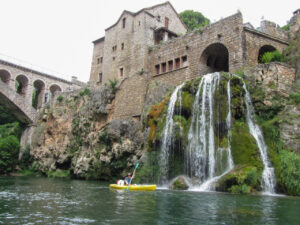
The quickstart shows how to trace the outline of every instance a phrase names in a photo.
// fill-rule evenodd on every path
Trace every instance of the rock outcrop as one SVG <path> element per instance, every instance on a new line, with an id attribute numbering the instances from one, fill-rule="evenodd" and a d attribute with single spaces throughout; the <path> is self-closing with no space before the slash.
<path id="1" fill-rule="evenodd" d="M 39 170 L 45 173 L 49 171 L 64 170 L 69 170 L 74 177 L 83 178 L 111 180 L 114 177 L 127 174 L 142 155 L 143 143 L 143 135 L 140 124 L 134 120 L 112 120 L 112 116 L 114 100 L 114 95 L 109 87 L 104 86 L 97 90 L 86 88 L 79 91 L 62 95 L 53 103 L 45 108 L 42 114 L 39 127 L 36 128 L 32 138 L 32 147 L 31 154 L 34 158 L 34 167 Z"/>

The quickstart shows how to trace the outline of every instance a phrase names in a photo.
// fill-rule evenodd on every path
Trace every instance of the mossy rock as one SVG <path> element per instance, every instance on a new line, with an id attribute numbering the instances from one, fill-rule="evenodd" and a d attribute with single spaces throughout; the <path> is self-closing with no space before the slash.
<path id="1" fill-rule="evenodd" d="M 189 186 L 187 182 L 184 177 L 180 176 L 171 184 L 170 189 L 175 190 L 186 190 L 190 187 Z"/>
<path id="2" fill-rule="evenodd" d="M 216 186 L 216 190 L 219 191 L 227 192 L 236 193 L 246 194 L 251 192 L 255 192 L 260 189 L 259 183 L 260 184 L 261 171 L 258 171 L 256 167 L 250 166 L 239 166 L 224 176 L 217 182 Z"/>
<path id="3" fill-rule="evenodd" d="M 255 167 L 257 168 L 259 172 L 263 170 L 264 167 L 260 157 L 260 153 L 256 141 L 252 135 L 250 134 L 248 126 L 245 122 L 235 121 L 234 125 L 231 131 L 232 132 L 231 147 L 232 154 L 234 163 L 234 165 L 238 166 L 242 166 L 246 165 Z"/>

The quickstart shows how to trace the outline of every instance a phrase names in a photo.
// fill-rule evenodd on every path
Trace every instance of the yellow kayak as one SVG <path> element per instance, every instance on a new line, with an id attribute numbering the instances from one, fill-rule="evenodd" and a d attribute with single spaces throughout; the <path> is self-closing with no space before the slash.
<path id="1" fill-rule="evenodd" d="M 154 191 L 156 189 L 156 185 L 130 185 L 129 188 L 129 190 L 134 190 L 149 191 Z M 129 187 L 125 185 L 110 184 L 110 186 L 108 187 L 115 189 L 126 189 Z"/>

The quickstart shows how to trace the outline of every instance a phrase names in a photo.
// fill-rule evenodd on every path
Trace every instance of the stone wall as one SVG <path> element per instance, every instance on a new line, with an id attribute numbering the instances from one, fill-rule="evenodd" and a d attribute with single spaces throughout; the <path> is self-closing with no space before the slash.
<path id="1" fill-rule="evenodd" d="M 254 75 L 255 81 L 256 82 L 261 82 L 264 87 L 266 94 L 271 97 L 274 95 L 269 94 L 275 90 L 283 96 L 288 96 L 291 90 L 295 80 L 295 68 L 294 68 L 289 65 L 284 63 L 273 62 L 269 64 L 259 64 L 259 65 L 255 67 L 245 71 L 245 75 L 250 77 Z"/>
<path id="2" fill-rule="evenodd" d="M 99 41 L 95 41 L 94 44 L 93 55 L 91 67 L 90 83 L 95 84 L 99 82 L 100 84 L 99 75 L 101 72 L 103 75 L 103 65 L 104 47 L 104 37 L 103 40 Z"/>
<path id="3" fill-rule="evenodd" d="M 288 41 L 288 32 L 281 29 L 280 28 L 276 23 L 270 21 L 264 20 L 265 21 L 261 21 L 261 32 L 265 33 L 272 36 L 279 38 L 283 40 Z"/>
<path id="4" fill-rule="evenodd" d="M 239 13 L 210 25 L 204 28 L 202 32 L 197 31 L 169 41 L 160 45 L 156 46 L 153 50 L 149 52 L 149 65 L 151 65 L 150 71 L 154 78 L 160 80 L 164 79 L 165 81 L 169 79 L 169 82 L 174 82 L 174 76 L 183 76 L 183 78 L 175 78 L 180 82 L 184 80 L 191 79 L 208 72 L 212 72 L 206 65 L 206 60 L 203 54 L 206 49 L 213 44 L 218 44 L 218 46 L 224 46 L 228 53 L 228 57 L 229 71 L 233 71 L 243 66 L 242 37 L 241 33 L 242 31 L 242 15 Z M 165 75 L 161 74 L 158 76 L 166 76 L 166 78 L 156 78 L 156 66 L 160 65 L 161 68 L 163 63 L 167 63 L 167 67 Z M 176 63 L 176 59 L 180 59 L 180 68 L 185 68 L 184 70 L 179 72 L 176 69 L 169 72 L 168 65 L 168 61 L 173 61 L 173 68 Z M 183 57 L 187 56 L 187 62 L 183 64 Z"/>
<path id="5" fill-rule="evenodd" d="M 144 103 L 145 95 L 147 91 L 147 85 L 148 83 L 146 74 L 142 74 L 144 75 L 136 75 L 132 76 L 129 78 L 124 79 L 119 87 L 115 97 L 115 106 L 113 118 L 120 118 L 135 117 L 139 119 L 140 116 L 142 112 Z"/>
<path id="6" fill-rule="evenodd" d="M 81 88 L 79 85 L 52 75 L 47 74 L 8 62 L 0 60 L 0 77 L 5 74 L 10 78 L 6 81 L 6 85 L 15 91 L 16 80 L 20 75 L 25 79 L 27 83 L 25 87 L 24 86 L 24 91 L 21 95 L 25 98 L 25 103 L 31 106 L 32 104 L 32 96 L 34 89 L 34 84 L 39 84 L 41 88 L 41 91 L 39 99 L 40 102 L 39 107 L 46 103 L 45 100 L 49 101 L 51 97 L 51 89 L 53 94 L 54 94 L 53 90 L 56 90 L 64 92 Z"/>
<path id="7" fill-rule="evenodd" d="M 94 41 L 94 49 L 90 80 L 96 83 L 99 79 L 99 73 L 103 73 L 102 83 L 106 83 L 110 80 L 116 79 L 120 80 L 137 74 L 141 71 L 146 70 L 148 66 L 147 55 L 148 51 L 148 47 L 154 45 L 154 30 L 160 27 L 164 27 L 165 16 L 169 18 L 169 28 L 172 32 L 179 33 L 185 33 L 186 31 L 185 25 L 182 23 L 176 12 L 168 1 L 166 3 L 143 9 L 136 13 L 124 11 L 116 23 L 105 30 L 105 41 Z M 103 57 L 103 61 L 102 65 L 98 65 L 98 58 L 102 56 Z M 125 23 L 125 27 L 123 27 L 123 23 Z"/>
<path id="8" fill-rule="evenodd" d="M 282 52 L 284 48 L 288 47 L 288 42 L 273 36 L 267 35 L 261 32 L 254 30 L 246 28 L 245 28 L 243 33 L 244 39 L 244 60 L 245 60 L 244 64 L 248 66 L 252 66 L 258 64 L 258 61 L 259 51 L 263 46 L 268 45 L 272 46 L 280 52 Z"/>

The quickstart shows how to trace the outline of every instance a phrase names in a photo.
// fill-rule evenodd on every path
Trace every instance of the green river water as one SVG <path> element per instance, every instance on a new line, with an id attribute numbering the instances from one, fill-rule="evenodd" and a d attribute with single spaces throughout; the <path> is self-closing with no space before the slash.
<path id="1" fill-rule="evenodd" d="M 21 177 L 0 177 L 0 224 L 97 224 L 124 224 L 128 225 L 135 224 L 208 224 L 300 224 L 300 198 L 281 196 L 249 196 L 218 193 L 211 193 L 180 191 L 172 191 L 160 189 L 153 192 L 135 191 L 123 191 L 110 190 L 107 183 L 92 181 Z"/>

